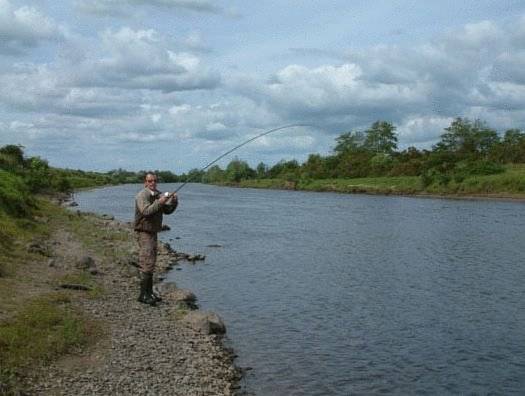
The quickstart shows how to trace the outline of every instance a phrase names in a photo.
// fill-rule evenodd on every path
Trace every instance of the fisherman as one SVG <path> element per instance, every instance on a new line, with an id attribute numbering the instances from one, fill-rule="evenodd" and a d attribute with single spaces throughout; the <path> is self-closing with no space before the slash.
<path id="1" fill-rule="evenodd" d="M 144 176 L 144 188 L 136 195 L 135 202 L 135 214 L 134 229 L 137 235 L 139 250 L 140 292 L 138 301 L 153 306 L 162 299 L 153 292 L 153 274 L 155 269 L 157 250 L 157 234 L 162 228 L 163 213 L 168 215 L 174 212 L 178 204 L 178 198 L 175 192 L 160 193 L 157 189 L 157 177 L 155 173 L 151 172 L 147 172 Z"/>

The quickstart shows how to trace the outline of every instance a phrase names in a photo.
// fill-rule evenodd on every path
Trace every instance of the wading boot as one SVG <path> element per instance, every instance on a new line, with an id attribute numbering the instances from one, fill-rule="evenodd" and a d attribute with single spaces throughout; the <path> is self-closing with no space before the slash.
<path id="1" fill-rule="evenodd" d="M 148 280 L 148 293 L 155 302 L 159 302 L 163 300 L 162 299 L 158 294 L 153 291 L 153 273 L 150 273 L 150 276 Z"/>
<path id="2" fill-rule="evenodd" d="M 138 300 L 139 302 L 150 305 L 151 306 L 155 306 L 156 302 L 154 298 L 149 292 L 149 282 L 153 280 L 152 279 L 151 273 L 145 273 L 141 272 L 140 275 L 140 294 Z"/>

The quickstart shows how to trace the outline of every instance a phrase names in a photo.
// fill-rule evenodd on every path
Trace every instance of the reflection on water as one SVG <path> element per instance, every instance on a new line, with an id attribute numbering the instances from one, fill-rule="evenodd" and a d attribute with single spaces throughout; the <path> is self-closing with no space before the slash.
<path id="1" fill-rule="evenodd" d="M 215 311 L 226 320 L 230 340 L 239 355 L 238 365 L 253 367 L 244 380 L 247 391 L 260 395 L 339 395 L 381 393 L 478 394 L 520 394 L 525 388 L 525 294 L 524 206 L 520 203 L 480 201 L 465 201 L 223 188 L 189 184 L 180 194 L 180 205 L 175 215 L 165 218 L 172 230 L 163 236 L 175 249 L 208 255 L 204 264 L 184 265 L 182 271 L 173 271 L 167 279 L 196 292 L 201 307 Z M 80 193 L 76 197 L 81 209 L 111 213 L 124 220 L 132 220 L 133 196 L 141 186 L 128 185 Z"/>

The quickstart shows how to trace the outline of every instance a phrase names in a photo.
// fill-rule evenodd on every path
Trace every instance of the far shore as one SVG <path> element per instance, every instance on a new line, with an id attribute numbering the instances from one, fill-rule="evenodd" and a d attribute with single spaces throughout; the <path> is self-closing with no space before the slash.
<path id="1" fill-rule="evenodd" d="M 272 189 L 279 190 L 305 191 L 314 192 L 329 192 L 347 194 L 365 194 L 370 195 L 399 196 L 423 198 L 465 200 L 491 200 L 515 202 L 525 202 L 525 192 L 508 192 L 504 191 L 496 192 L 456 192 L 448 191 L 435 192 L 421 191 L 412 186 L 405 189 L 401 187 L 393 185 L 388 187 L 383 185 L 364 185 L 351 179 L 321 180 L 313 182 L 292 182 L 275 179 L 265 179 L 261 180 L 244 180 L 237 183 L 218 183 L 215 185 L 239 188 Z M 387 178 L 382 178 L 382 181 Z"/>
<path id="2" fill-rule="evenodd" d="M 525 202 L 525 192 L 521 193 L 513 192 L 462 193 L 448 192 L 431 192 L 419 191 L 412 189 L 403 190 L 395 187 L 389 188 L 378 188 L 374 186 L 367 186 L 349 183 L 343 187 L 332 184 L 325 184 L 318 187 L 306 185 L 275 179 L 265 179 L 261 180 L 243 180 L 239 182 L 205 183 L 195 183 L 198 184 L 208 184 L 218 186 L 237 188 L 247 188 L 297 191 L 316 192 L 326 192 L 346 194 L 380 195 L 387 196 L 399 196 L 419 198 L 441 199 L 464 200 L 483 200 L 517 202 Z M 95 186 L 79 188 L 75 189 L 74 193 L 110 187 L 118 186 L 109 184 L 107 185 Z"/>

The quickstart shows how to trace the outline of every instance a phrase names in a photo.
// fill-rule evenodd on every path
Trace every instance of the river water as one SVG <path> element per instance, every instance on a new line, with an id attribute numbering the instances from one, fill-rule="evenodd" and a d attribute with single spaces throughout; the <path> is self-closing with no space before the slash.
<path id="1" fill-rule="evenodd" d="M 497 201 L 476 201 L 242 189 L 190 184 L 180 191 L 180 204 L 175 214 L 164 218 L 171 230 L 160 235 L 176 250 L 207 255 L 205 262 L 184 265 L 168 274 L 167 280 L 196 292 L 201 309 L 216 311 L 226 322 L 229 340 L 239 356 L 237 365 L 250 368 L 241 384 L 248 393 L 260 395 L 441 394 L 524 394 L 525 384 L 525 203 Z M 75 198 L 82 210 L 109 213 L 124 221 L 132 220 L 134 195 L 141 185 L 126 185 L 78 193 Z M 162 190 L 174 190 L 175 185 L 161 185 Z"/>

